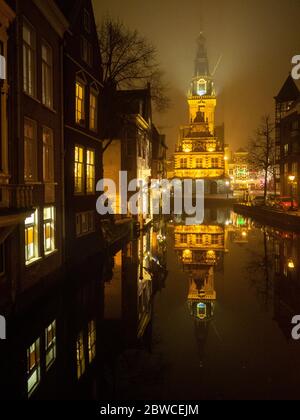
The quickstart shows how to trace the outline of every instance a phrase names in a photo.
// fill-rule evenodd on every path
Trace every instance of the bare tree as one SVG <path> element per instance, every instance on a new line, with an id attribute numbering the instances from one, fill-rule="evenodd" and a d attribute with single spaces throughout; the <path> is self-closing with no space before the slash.
<path id="1" fill-rule="evenodd" d="M 104 78 L 104 86 L 109 89 L 128 89 L 143 88 L 150 82 L 152 99 L 157 110 L 161 112 L 167 109 L 170 104 L 167 93 L 168 87 L 163 78 L 163 73 L 157 60 L 157 52 L 155 47 L 145 38 L 136 31 L 128 28 L 119 20 L 115 20 L 108 16 L 103 19 L 98 31 L 101 52 Z"/>
<path id="2" fill-rule="evenodd" d="M 275 127 L 269 115 L 262 117 L 261 123 L 259 127 L 256 131 L 255 137 L 250 140 L 249 147 L 249 162 L 256 171 L 263 173 L 264 177 L 264 197 L 266 201 L 268 189 L 268 178 L 270 174 L 273 175 L 274 164 L 275 160 L 275 141 L 273 135 L 274 129 Z"/>

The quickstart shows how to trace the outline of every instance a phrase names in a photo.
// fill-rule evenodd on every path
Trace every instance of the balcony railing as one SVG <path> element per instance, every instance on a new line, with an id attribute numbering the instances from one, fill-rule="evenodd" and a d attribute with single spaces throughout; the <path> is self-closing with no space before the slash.
<path id="1" fill-rule="evenodd" d="M 24 185 L 0 184 L 0 212 L 8 212 L 15 211 L 20 212 L 23 210 L 29 210 L 33 208 L 33 186 Z"/>

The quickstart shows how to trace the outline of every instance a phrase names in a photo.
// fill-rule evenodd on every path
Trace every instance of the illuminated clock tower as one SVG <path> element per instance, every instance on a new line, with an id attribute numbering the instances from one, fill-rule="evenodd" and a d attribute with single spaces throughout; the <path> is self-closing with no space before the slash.
<path id="1" fill-rule="evenodd" d="M 194 71 L 187 98 L 189 107 L 189 124 L 180 128 L 179 138 L 174 157 L 174 177 L 180 179 L 204 179 L 205 183 L 205 193 L 207 198 L 209 195 L 220 197 L 229 193 L 230 188 L 225 150 L 224 138 L 217 138 L 216 134 L 215 119 L 215 110 L 217 102 L 213 78 L 210 72 L 206 46 L 206 41 L 202 33 L 201 33 L 197 40 L 197 50 Z"/>
<path id="2" fill-rule="evenodd" d="M 195 69 L 188 95 L 188 100 L 190 116 L 190 123 L 193 123 L 200 111 L 204 116 L 204 121 L 208 123 L 210 133 L 213 134 L 215 127 L 215 119 L 216 97 L 213 79 L 210 74 L 207 53 L 204 37 L 202 33 L 197 40 L 197 53 L 195 61 Z"/>

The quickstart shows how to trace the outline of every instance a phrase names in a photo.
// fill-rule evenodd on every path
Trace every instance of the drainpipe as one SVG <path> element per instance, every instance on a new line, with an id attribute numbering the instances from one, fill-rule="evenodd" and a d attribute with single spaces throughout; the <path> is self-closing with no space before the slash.
<path id="1" fill-rule="evenodd" d="M 62 215 L 61 219 L 62 227 L 62 262 L 66 264 L 66 235 L 65 212 L 65 154 L 65 143 L 64 138 L 65 140 L 64 132 L 65 134 L 64 127 L 64 37 L 61 41 L 60 50 L 60 65 L 61 69 L 60 76 L 60 90 L 61 112 L 61 193 L 62 203 L 61 207 Z"/>

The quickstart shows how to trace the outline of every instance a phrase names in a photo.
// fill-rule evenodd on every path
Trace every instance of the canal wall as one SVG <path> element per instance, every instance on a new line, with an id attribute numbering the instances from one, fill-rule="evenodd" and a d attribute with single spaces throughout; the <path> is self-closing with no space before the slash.
<path id="1" fill-rule="evenodd" d="M 235 212 L 253 219 L 264 224 L 270 225 L 278 228 L 296 232 L 300 232 L 300 216 L 296 214 L 287 213 L 280 211 L 274 210 L 270 208 L 262 207 L 257 207 L 241 204 L 235 204 L 233 207 Z"/>

